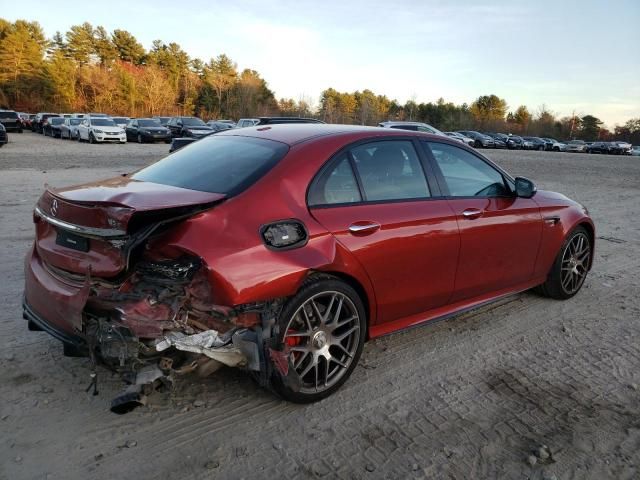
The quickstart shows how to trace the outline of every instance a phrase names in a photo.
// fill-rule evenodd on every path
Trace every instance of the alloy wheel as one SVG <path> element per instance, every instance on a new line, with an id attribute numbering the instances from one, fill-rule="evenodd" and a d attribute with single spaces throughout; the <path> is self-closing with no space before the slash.
<path id="1" fill-rule="evenodd" d="M 291 354 L 292 364 L 301 381 L 300 393 L 317 393 L 329 389 L 341 379 L 348 370 L 356 354 L 360 339 L 360 320 L 357 308 L 347 295 L 336 291 L 327 291 L 316 294 L 303 303 L 295 312 L 289 322 L 283 340 Z"/>
<path id="2" fill-rule="evenodd" d="M 578 291 L 582 285 L 586 277 L 590 260 L 591 252 L 590 242 L 588 238 L 584 233 L 580 232 L 573 236 L 566 246 L 562 256 L 561 269 L 561 286 L 565 293 L 572 294 Z"/>

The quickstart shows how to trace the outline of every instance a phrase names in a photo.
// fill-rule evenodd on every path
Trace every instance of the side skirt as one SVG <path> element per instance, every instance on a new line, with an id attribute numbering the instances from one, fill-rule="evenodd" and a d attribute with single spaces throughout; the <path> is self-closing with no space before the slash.
<path id="1" fill-rule="evenodd" d="M 504 298 L 530 289 L 543 283 L 546 279 L 543 277 L 520 284 L 514 287 L 504 289 L 461 301 L 425 312 L 377 325 L 372 325 L 369 327 L 370 339 L 387 335 L 410 328 L 420 326 L 424 324 L 435 324 L 455 316 L 495 302 Z"/>

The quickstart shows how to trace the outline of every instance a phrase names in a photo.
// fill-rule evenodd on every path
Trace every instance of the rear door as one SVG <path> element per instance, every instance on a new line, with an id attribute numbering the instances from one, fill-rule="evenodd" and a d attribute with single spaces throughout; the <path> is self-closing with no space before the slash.
<path id="1" fill-rule="evenodd" d="M 461 245 L 454 291 L 451 302 L 463 300 L 516 286 L 532 279 L 542 232 L 542 218 L 538 207 L 534 200 L 515 196 L 509 179 L 496 167 L 470 151 L 453 145 L 435 142 L 423 142 L 432 154 L 433 168 L 441 190 L 448 198 L 449 204 L 454 211 L 459 225 Z"/>
<path id="2" fill-rule="evenodd" d="M 459 238 L 455 215 L 447 201 L 441 197 L 432 176 L 430 184 L 424 175 L 429 165 L 413 140 L 394 140 L 361 143 L 337 155 L 321 170 L 311 186 L 308 199 L 312 215 L 345 247 L 360 261 L 372 281 L 378 306 L 378 322 L 387 322 L 442 306 L 448 302 L 453 290 L 459 245 Z"/>

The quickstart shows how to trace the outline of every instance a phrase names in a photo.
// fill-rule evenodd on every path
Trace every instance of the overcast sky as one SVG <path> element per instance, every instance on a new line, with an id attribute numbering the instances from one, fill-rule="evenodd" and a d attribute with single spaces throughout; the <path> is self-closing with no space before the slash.
<path id="1" fill-rule="evenodd" d="M 434 101 L 441 97 L 456 103 L 471 102 L 480 95 L 494 93 L 506 99 L 511 110 L 524 103 L 533 113 L 543 104 L 557 115 L 594 114 L 610 127 L 640 115 L 640 0 L 435 1 L 405 0 L 276 0 L 264 1 L 223 0 L 155 1 L 139 0 L 102 0 L 97 2 L 1 1 L 0 16 L 12 21 L 19 18 L 39 21 L 48 36 L 85 21 L 109 29 L 129 29 L 147 49 L 154 39 L 177 42 L 192 56 L 205 60 L 226 52 L 241 68 L 254 68 L 265 78 L 277 97 L 309 97 L 316 105 L 321 91 L 330 86 L 340 91 L 371 90 L 402 102 L 414 97 L 418 101 Z"/>

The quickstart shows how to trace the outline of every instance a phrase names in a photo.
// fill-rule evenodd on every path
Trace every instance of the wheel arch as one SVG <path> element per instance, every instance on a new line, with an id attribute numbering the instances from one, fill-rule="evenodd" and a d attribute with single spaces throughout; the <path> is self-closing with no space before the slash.
<path id="1" fill-rule="evenodd" d="M 589 265 L 589 270 L 591 270 L 593 263 L 595 248 L 595 229 L 592 223 L 587 221 L 582 221 L 577 224 L 574 228 L 583 227 L 586 231 L 590 241 L 591 247 L 591 253 Z"/>
<path id="2" fill-rule="evenodd" d="M 344 282 L 354 289 L 359 296 L 365 308 L 367 330 L 365 340 L 369 340 L 369 332 L 372 318 L 374 318 L 375 312 L 374 310 L 375 306 L 365 288 L 357 278 L 344 272 L 328 270 L 329 271 L 311 271 L 309 277 L 313 276 L 315 274 L 326 274 L 335 277 Z"/>

